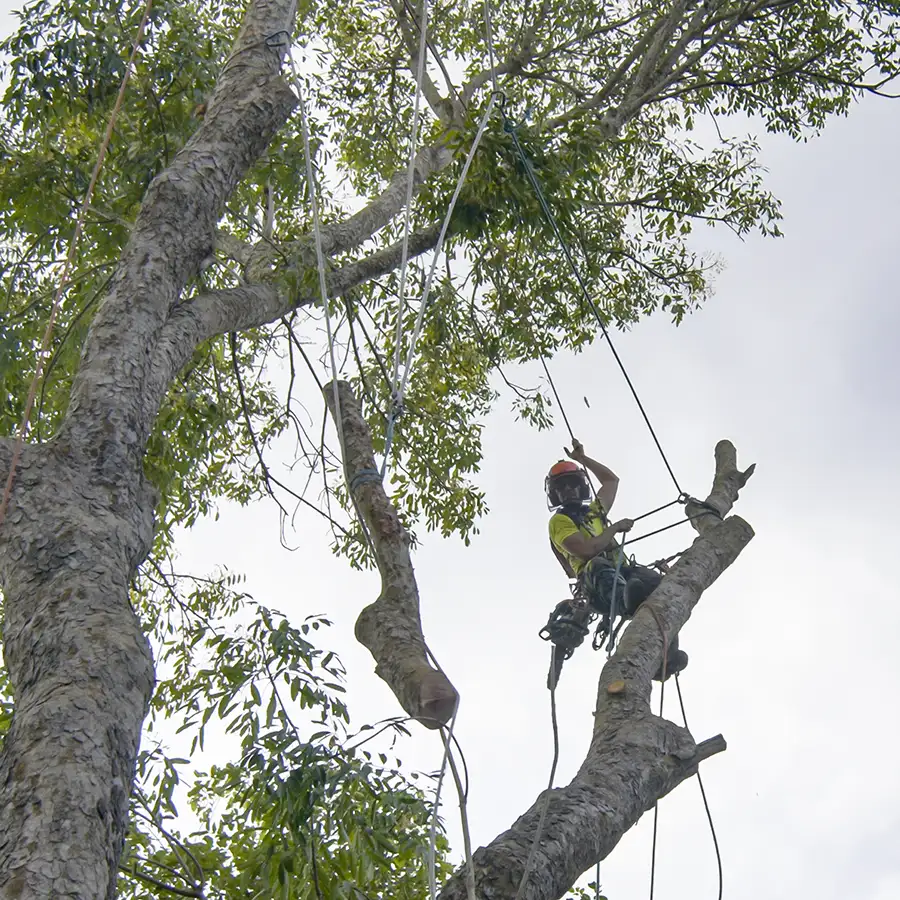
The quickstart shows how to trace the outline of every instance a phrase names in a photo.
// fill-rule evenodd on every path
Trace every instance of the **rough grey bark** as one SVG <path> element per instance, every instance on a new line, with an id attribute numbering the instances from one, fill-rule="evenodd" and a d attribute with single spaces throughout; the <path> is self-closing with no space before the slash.
<path id="1" fill-rule="evenodd" d="M 382 591 L 378 598 L 361 612 L 356 624 L 356 636 L 370 651 L 376 662 L 376 672 L 390 687 L 407 713 L 430 729 L 447 724 L 457 706 L 458 694 L 444 673 L 435 669 L 429 662 L 420 616 L 418 591 L 409 551 L 410 540 L 377 475 L 371 436 L 356 399 L 348 383 L 338 381 L 339 416 L 335 410 L 334 383 L 327 384 L 323 391 L 327 405 L 343 436 L 344 469 L 348 487 L 355 499 L 357 508 L 371 536 L 374 552 L 382 579 Z"/>
<path id="2" fill-rule="evenodd" d="M 215 245 L 216 227 L 229 196 L 293 110 L 297 100 L 281 75 L 281 66 L 294 25 L 295 0 L 256 0 L 248 11 L 240 35 L 210 98 L 203 122 L 169 167 L 151 183 L 107 294 L 91 325 L 73 387 L 69 413 L 62 431 L 64 438 L 83 447 L 103 442 L 106 434 L 115 434 L 115 440 L 105 440 L 105 466 L 133 471 L 140 463 L 147 437 L 163 397 L 147 395 L 147 379 L 159 335 L 189 280 L 195 277 Z"/>
<path id="3" fill-rule="evenodd" d="M 690 501 L 686 505 L 686 515 L 690 517 L 692 526 L 701 534 L 718 525 L 716 516 L 702 515 L 711 507 L 718 512 L 720 518 L 726 515 L 736 501 L 740 490 L 755 471 L 755 463 L 742 472 L 737 468 L 736 450 L 730 441 L 722 440 L 715 447 L 715 474 L 713 488 L 702 506 Z"/>
<path id="4" fill-rule="evenodd" d="M 6 438 L 0 437 L 0 472 L 8 472 L 12 460 L 13 452 L 13 441 Z"/>
<path id="5" fill-rule="evenodd" d="M 696 772 L 701 761 L 726 748 L 721 735 L 697 743 L 686 729 L 656 715 L 650 710 L 651 678 L 662 660 L 664 640 L 671 641 L 689 617 L 700 596 L 736 558 L 753 536 L 752 528 L 736 515 L 722 521 L 713 515 L 696 520 L 702 532 L 646 602 L 625 631 L 617 649 L 601 672 L 591 744 L 579 771 L 567 786 L 542 793 L 512 827 L 473 855 L 476 895 L 485 900 L 508 900 L 516 897 L 545 803 L 546 817 L 522 896 L 523 900 L 555 900 L 565 894 L 581 874 L 606 857 L 629 828 L 665 794 Z M 736 468 L 734 447 L 725 440 L 716 447 L 716 475 L 709 499 L 726 515 L 737 496 L 737 485 L 746 482 L 754 467 L 741 474 Z M 440 900 L 463 900 L 467 897 L 464 871 L 458 871 L 443 888 Z"/>
<path id="6" fill-rule="evenodd" d="M 99 479 L 93 460 L 58 442 L 50 446 L 25 448 L 0 543 L 0 572 L 5 596 L 4 655 L 16 701 L 13 723 L 0 752 L 0 898 L 111 897 L 124 833 L 135 759 L 142 725 L 154 682 L 150 647 L 127 600 L 131 574 L 150 545 L 155 497 L 136 479 L 116 484 Z"/>
<path id="7" fill-rule="evenodd" d="M 165 172 L 152 183 L 114 277 L 89 331 L 65 420 L 57 437 L 47 445 L 25 446 L 6 517 L 0 528 L 0 579 L 4 595 L 4 655 L 16 701 L 14 719 L 0 756 L 0 898 L 113 897 L 141 728 L 153 686 L 153 666 L 149 645 L 129 604 L 128 589 L 138 565 L 151 547 L 156 497 L 143 478 L 142 457 L 161 397 L 146 390 L 160 331 L 184 289 L 214 245 L 215 229 L 226 199 L 290 113 L 296 100 L 279 75 L 295 13 L 294 0 L 255 0 L 248 12 L 240 35 L 213 94 L 203 124 Z"/>

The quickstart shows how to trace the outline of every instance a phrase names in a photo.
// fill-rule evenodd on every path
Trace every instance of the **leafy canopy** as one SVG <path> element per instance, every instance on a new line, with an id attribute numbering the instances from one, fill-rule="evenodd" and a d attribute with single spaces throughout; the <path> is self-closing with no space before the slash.
<path id="1" fill-rule="evenodd" d="M 733 114 L 752 117 L 768 129 L 804 139 L 897 72 L 897 4 L 885 2 L 723 2 L 658 4 L 577 2 L 505 3 L 493 11 L 494 47 L 507 107 L 608 322 L 624 326 L 659 308 L 678 321 L 708 295 L 711 265 L 696 253 L 691 237 L 698 221 L 778 235 L 778 202 L 766 191 L 753 138 L 691 139 L 699 125 Z M 407 519 L 467 536 L 486 505 L 470 478 L 480 459 L 480 423 L 497 397 L 495 374 L 506 365 L 590 343 L 598 329 L 557 252 L 499 118 L 495 116 L 463 191 L 449 246 L 458 264 L 448 268 L 433 298 L 395 447 L 398 463 L 394 492 Z M 2 44 L 8 83 L 0 115 L 0 245 L 3 299 L 0 372 L 8 399 L 0 414 L 7 433 L 17 424 L 62 257 L 144 4 L 39 2 L 26 5 L 18 31 Z M 147 471 L 163 491 L 162 530 L 210 512 L 218 497 L 247 502 L 266 489 L 250 426 L 261 448 L 290 427 L 300 455 L 321 472 L 326 463 L 315 422 L 323 409 L 311 386 L 306 363 L 321 373 L 319 313 L 306 307 L 291 318 L 240 336 L 233 358 L 227 337 L 203 345 L 173 388 L 147 452 Z M 243 12 L 240 3 L 155 3 L 137 67 L 90 213 L 76 271 L 54 338 L 52 362 L 41 391 L 36 435 L 48 436 L 63 413 L 81 344 L 147 186 L 194 131 Z M 402 1 L 360 2 L 300 4 L 294 54 L 312 99 L 314 148 L 327 221 L 336 221 L 379 192 L 405 163 L 414 91 L 409 58 L 417 36 L 412 6 Z M 429 80 L 442 102 L 427 110 L 423 140 L 465 149 L 490 89 L 482 5 L 438 2 L 431 10 Z M 230 201 L 222 232 L 251 244 L 262 242 L 269 190 L 274 198 L 273 244 L 288 249 L 310 233 L 301 139 L 296 119 L 286 126 Z M 334 302 L 348 372 L 360 380 L 376 437 L 383 434 L 398 303 L 396 272 Z M 426 181 L 414 205 L 415 229 L 439 221 L 458 172 L 458 163 Z M 241 267 L 223 248 L 191 290 L 235 284 Z M 547 423 L 548 401 L 538 390 L 517 401 L 538 425 Z M 399 219 L 370 238 L 369 250 L 397 238 Z M 412 298 L 422 284 L 422 263 L 412 261 Z M 315 272 L 303 271 L 299 282 L 314 285 Z M 283 372 L 292 378 L 287 402 Z"/>
<path id="2" fill-rule="evenodd" d="M 340 660 L 316 648 L 310 639 L 330 623 L 319 616 L 309 616 L 297 627 L 239 590 L 242 579 L 225 571 L 212 578 L 186 577 L 153 566 L 139 581 L 132 598 L 156 647 L 159 679 L 138 761 L 137 784 L 131 800 L 131 829 L 121 865 L 119 894 L 135 898 L 169 896 L 162 884 L 209 898 L 278 897 L 287 900 L 352 900 L 390 895 L 407 900 L 422 900 L 427 892 L 433 805 L 425 790 L 402 772 L 402 763 L 374 750 L 386 742 L 370 725 L 351 735 Z M 435 866 L 439 877 L 450 874 L 442 824 L 437 821 Z M 381 727 L 397 736 L 408 732 L 398 719 Z M 179 735 L 185 757 L 172 756 L 172 734 Z"/>

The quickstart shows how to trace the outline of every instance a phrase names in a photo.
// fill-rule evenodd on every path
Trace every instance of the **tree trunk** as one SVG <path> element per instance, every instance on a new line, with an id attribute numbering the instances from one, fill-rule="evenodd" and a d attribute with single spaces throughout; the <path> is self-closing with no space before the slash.
<path id="1" fill-rule="evenodd" d="M 4 645 L 6 662 L 15 691 L 15 717 L 0 754 L 0 898 L 113 897 L 139 738 L 153 687 L 153 662 L 149 644 L 128 601 L 130 576 L 151 545 L 154 498 L 138 478 L 111 484 L 98 478 L 95 467 L 74 457 L 69 449 L 51 444 L 26 448 L 16 475 L 16 487 L 0 536 L 0 574 L 5 592 Z"/>
<path id="2" fill-rule="evenodd" d="M 0 756 L 0 898 L 113 897 L 139 740 L 154 682 L 152 652 L 129 602 L 129 582 L 152 545 L 155 496 L 143 478 L 143 454 L 167 386 L 203 334 L 180 332 L 181 342 L 160 340 L 183 292 L 214 245 L 216 226 L 228 197 L 293 110 L 296 99 L 280 74 L 294 24 L 295 0 L 253 0 L 209 102 L 206 118 L 170 166 L 152 182 L 108 291 L 92 320 L 60 433 L 52 443 L 24 448 L 7 514 L 0 528 L 0 579 L 5 595 L 4 652 L 15 696 L 14 719 Z M 0 445 L 0 462 L 8 472 L 9 442 Z"/>
<path id="3" fill-rule="evenodd" d="M 484 900 L 554 900 L 564 895 L 581 874 L 610 854 L 624 834 L 663 796 L 697 771 L 700 762 L 727 748 L 721 734 L 697 743 L 686 729 L 654 714 L 650 709 L 651 676 L 662 660 L 663 632 L 670 641 L 686 621 L 704 590 L 730 565 L 754 535 L 746 521 L 733 515 L 698 538 L 627 626 L 614 656 L 605 664 L 600 679 L 593 735 L 585 760 L 571 782 L 564 787 L 543 792 L 510 829 L 474 853 L 475 894 Z M 464 870 L 451 877 L 440 894 L 440 900 L 467 900 Z M 527 868 L 527 877 L 519 895 L 519 887 Z"/>

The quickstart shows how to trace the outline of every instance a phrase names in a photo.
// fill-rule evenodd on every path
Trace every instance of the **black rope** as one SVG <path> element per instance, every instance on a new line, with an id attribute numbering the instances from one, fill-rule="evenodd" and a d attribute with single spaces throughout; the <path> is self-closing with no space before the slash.
<path id="1" fill-rule="evenodd" d="M 541 355 L 540 360 L 561 414 L 570 436 L 570 439 L 574 442 L 576 439 L 571 425 L 566 413 L 543 355 Z"/>
<path id="2" fill-rule="evenodd" d="M 658 799 L 654 806 L 651 861 L 649 900 L 653 900 L 654 894 L 658 820 Z M 666 679 L 667 675 L 666 669 L 668 660 L 668 643 L 663 632 L 663 655 L 661 676 L 659 712 L 659 719 L 663 718 Z M 654 612 L 654 617 L 662 632 L 662 627 L 658 618 Z M 647 608 L 652 612 L 652 607 Z"/>
<path id="3" fill-rule="evenodd" d="M 636 522 L 669 508 L 682 502 L 680 498 L 677 499 L 658 507 L 648 512 L 642 514 L 632 519 L 631 522 Z"/>
<path id="4" fill-rule="evenodd" d="M 555 693 L 556 689 L 556 680 L 547 685 L 550 689 L 551 724 L 552 726 L 554 751 L 550 773 L 548 787 L 545 793 L 544 800 L 534 836 L 525 864 L 524 870 L 515 895 L 515 900 L 522 900 L 522 896 L 532 870 L 535 857 L 543 831 L 552 792 L 555 775 L 559 759 L 559 752 L 560 746 Z M 556 655 L 558 650 L 555 644 L 551 644 L 551 673 L 556 671 Z"/>
<path id="5" fill-rule="evenodd" d="M 682 490 L 645 409 L 625 367 L 612 341 L 608 330 L 582 276 L 552 212 L 531 164 L 522 148 L 515 126 L 506 113 L 505 108 L 502 103 L 500 107 L 504 125 L 504 130 L 511 135 L 515 148 L 529 182 L 538 200 L 545 218 L 553 231 L 576 280 L 595 317 L 649 430 L 668 472 L 680 495 Z"/>
<path id="6" fill-rule="evenodd" d="M 716 511 L 709 510 L 705 510 L 701 512 L 688 517 L 684 519 L 644 534 L 639 537 L 627 540 L 629 545 L 674 528 L 698 518 L 708 515 L 716 515 L 721 518 Z"/>
<path id="7" fill-rule="evenodd" d="M 720 849 L 713 820 L 701 776 L 698 768 L 696 775 L 711 833 L 715 850 L 718 870 L 718 900 L 722 900 L 723 892 L 723 869 Z M 685 729 L 689 730 L 681 688 L 677 671 L 675 675 L 676 688 Z"/>

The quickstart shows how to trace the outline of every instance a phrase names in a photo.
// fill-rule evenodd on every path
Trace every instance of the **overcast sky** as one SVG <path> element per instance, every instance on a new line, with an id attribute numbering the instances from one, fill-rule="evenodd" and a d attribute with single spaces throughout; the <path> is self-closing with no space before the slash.
<path id="1" fill-rule="evenodd" d="M 659 315 L 615 339 L 683 487 L 702 497 L 712 481 L 714 442 L 726 436 L 737 445 L 740 465 L 758 464 L 736 510 L 757 530 L 754 542 L 704 597 L 681 636 L 692 662 L 681 679 L 694 738 L 724 733 L 730 748 L 702 767 L 723 853 L 726 899 L 896 900 L 900 895 L 900 775 L 897 763 L 900 617 L 894 572 L 898 540 L 898 309 L 897 305 L 900 105 L 869 100 L 806 146 L 759 134 L 770 187 L 783 202 L 785 238 L 739 242 L 727 229 L 698 231 L 696 249 L 720 254 L 727 264 L 709 304 L 677 329 Z M 456 730 L 472 776 L 469 811 L 474 846 L 485 844 L 529 806 L 547 781 L 552 750 L 546 677 L 549 649 L 536 635 L 554 604 L 567 595 L 567 582 L 548 548 L 543 477 L 566 443 L 564 426 L 539 435 L 512 418 L 503 404 L 487 423 L 482 484 L 492 509 L 471 547 L 424 534 L 415 558 L 426 638 L 463 698 Z M 376 676 L 368 652 L 355 644 L 351 628 L 360 608 L 377 596 L 377 576 L 353 572 L 331 554 L 319 519 L 300 520 L 293 554 L 279 547 L 277 510 L 268 502 L 247 510 L 224 508 L 219 521 L 200 524 L 182 542 L 183 567 L 201 573 L 224 561 L 248 575 L 251 594 L 297 619 L 321 611 L 336 622 L 327 639 L 348 667 L 351 710 L 357 725 L 399 713 L 397 702 Z M 550 366 L 585 450 L 613 468 L 622 479 L 615 515 L 635 515 L 674 498 L 670 480 L 606 347 L 599 343 L 579 358 L 559 357 Z M 715 857 L 695 780 L 681 786 L 660 805 L 657 897 L 672 900 L 716 898 Z M 569 781 L 587 749 L 601 657 L 584 645 L 566 665 L 557 694 L 562 748 L 557 784 Z M 601 884 L 612 900 L 645 896 L 648 889 L 651 819 L 648 814 L 602 865 Z M 417 732 L 399 751 L 406 764 L 426 770 L 438 768 L 442 749 L 437 735 Z M 692 537 L 685 527 L 643 543 L 648 561 L 683 548 Z M 456 836 L 454 798 L 449 795 L 444 814 Z M 666 713 L 677 720 L 673 690 Z M 531 368 L 518 379 L 539 378 Z"/>
<path id="2" fill-rule="evenodd" d="M 882 900 L 900 897 L 900 781 L 896 757 L 899 613 L 891 567 L 898 536 L 896 305 L 899 105 L 867 102 L 807 146 L 762 137 L 771 187 L 784 203 L 786 238 L 740 242 L 724 229 L 699 232 L 696 247 L 721 254 L 728 264 L 708 305 L 677 330 L 659 315 L 616 340 L 683 487 L 701 496 L 711 483 L 714 442 L 725 436 L 736 442 L 741 464 L 759 464 L 737 509 L 757 530 L 756 540 L 704 598 L 681 638 L 692 661 L 682 680 L 693 733 L 698 740 L 722 731 L 730 748 L 703 768 L 724 859 L 728 899 L 861 897 Z M 543 477 L 566 441 L 564 427 L 538 435 L 500 408 L 487 424 L 482 478 L 492 509 L 472 547 L 425 534 L 415 559 L 427 640 L 463 696 L 457 731 L 472 774 L 470 816 L 475 846 L 487 843 L 529 805 L 547 781 L 552 749 L 546 678 L 548 647 L 535 634 L 568 586 L 547 546 Z M 349 669 L 352 711 L 359 723 L 398 713 L 397 702 L 372 672 L 372 660 L 352 639 L 352 624 L 361 607 L 377 595 L 377 579 L 351 572 L 328 553 L 319 522 L 311 519 L 294 540 L 303 549 L 291 554 L 278 547 L 276 511 L 264 503 L 195 529 L 184 542 L 185 563 L 203 569 L 223 560 L 248 574 L 254 595 L 294 616 L 326 611 L 336 622 L 331 638 Z M 622 477 L 616 515 L 635 515 L 672 498 L 673 486 L 606 347 L 598 345 L 579 358 L 559 358 L 551 366 L 580 440 Z M 687 782 L 661 804 L 656 896 L 677 900 L 716 897 L 716 863 L 696 783 Z M 566 666 L 558 693 L 562 752 L 557 784 L 572 777 L 587 748 L 601 656 L 584 646 Z M 648 884 L 651 821 L 648 815 L 602 866 L 601 884 L 613 900 L 642 895 Z M 430 771 L 440 765 L 441 747 L 435 735 L 418 735 L 399 753 L 406 762 Z M 686 528 L 644 543 L 647 561 L 680 549 L 691 540 Z M 452 801 L 445 813 L 455 829 Z"/>

